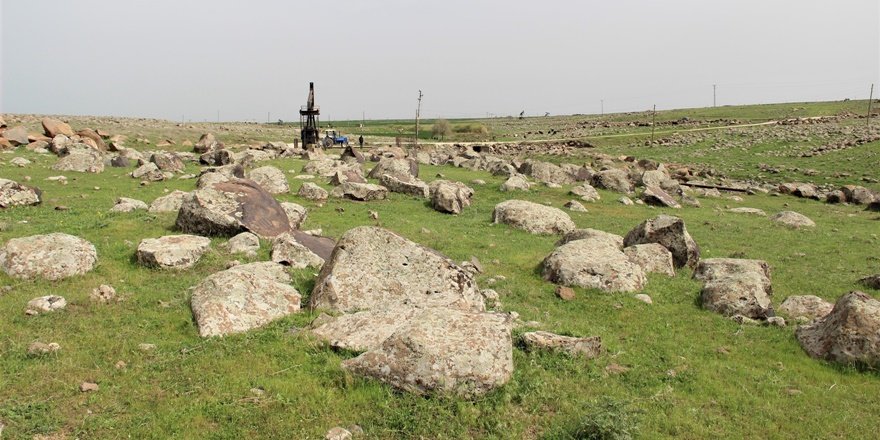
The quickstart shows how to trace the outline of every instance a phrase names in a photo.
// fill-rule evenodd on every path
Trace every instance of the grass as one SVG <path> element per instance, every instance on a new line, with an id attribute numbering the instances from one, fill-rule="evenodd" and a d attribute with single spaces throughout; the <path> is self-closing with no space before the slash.
<path id="1" fill-rule="evenodd" d="M 73 438 L 320 438 L 332 426 L 362 425 L 368 438 L 576 438 L 578 427 L 621 423 L 638 425 L 638 436 L 650 438 L 864 438 L 880 421 L 880 379 L 875 371 L 860 371 L 810 359 L 794 340 L 794 328 L 743 327 L 696 306 L 700 286 L 685 269 L 672 278 L 651 275 L 645 291 L 655 302 L 649 306 L 626 295 L 576 289 L 577 299 L 568 303 L 555 298 L 553 285 L 542 280 L 537 267 L 552 249 L 557 237 L 536 236 L 489 222 L 494 204 L 513 197 L 560 206 L 570 199 L 566 187 L 512 195 L 497 191 L 502 179 L 483 172 L 447 167 L 421 166 L 421 177 L 430 182 L 438 175 L 465 182 L 482 178 L 488 184 L 475 186 L 474 204 L 457 217 L 435 212 L 421 200 L 393 193 L 387 201 L 366 204 L 332 199 L 320 207 L 295 195 L 301 181 L 290 178 L 293 194 L 277 196 L 310 208 L 304 229 L 320 228 L 334 238 L 357 225 L 378 224 L 460 261 L 476 256 L 486 269 L 478 283 L 501 293 L 502 310 L 517 311 L 524 321 L 538 321 L 542 330 L 582 336 L 601 335 L 608 353 L 590 362 L 560 354 L 514 350 L 515 375 L 507 385 L 474 402 L 444 397 L 428 398 L 399 393 L 379 383 L 345 374 L 338 365 L 354 353 L 333 351 L 289 330 L 306 325 L 315 315 L 308 310 L 239 336 L 199 339 L 189 306 L 189 288 L 233 259 L 252 261 L 222 250 L 223 239 L 212 239 L 212 250 L 191 270 L 177 273 L 142 268 L 131 259 L 140 239 L 173 233 L 174 214 L 107 213 L 118 195 L 149 201 L 173 189 L 192 190 L 194 180 L 175 180 L 143 186 L 125 174 L 129 169 L 109 168 L 99 175 L 68 173 L 69 185 L 46 181 L 55 158 L 17 151 L 34 163 L 23 169 L 0 164 L 1 176 L 21 181 L 26 175 L 45 192 L 42 206 L 3 210 L 0 243 L 14 237 L 60 231 L 84 237 L 98 247 L 99 267 L 86 275 L 56 282 L 14 280 L 0 273 L 0 284 L 13 286 L 0 298 L 0 418 L 10 439 L 62 432 Z M 618 194 L 601 191 L 602 201 L 587 205 L 589 213 L 569 213 L 578 225 L 623 234 L 643 220 L 667 211 L 682 217 L 706 257 L 735 256 L 767 260 L 772 269 L 775 305 L 790 295 L 813 294 L 831 300 L 858 288 L 857 278 L 880 271 L 878 215 L 853 206 L 834 206 L 790 197 L 746 196 L 744 201 L 701 199 L 702 207 L 671 210 L 617 204 Z M 816 230 L 798 231 L 780 227 L 763 218 L 725 212 L 735 206 L 756 207 L 772 213 L 785 209 L 799 211 L 817 222 Z M 47 294 L 63 294 L 70 304 L 61 312 L 28 318 L 23 312 L 28 299 Z M 89 291 L 103 283 L 111 284 L 126 300 L 106 306 L 89 301 Z M 704 152 L 703 160 L 720 164 L 755 160 L 740 150 Z M 35 340 L 60 343 L 61 352 L 41 357 L 27 357 L 27 346 Z M 313 283 L 314 271 L 294 271 L 294 285 L 307 297 Z M 828 166 L 828 171 L 870 172 L 857 158 Z M 304 161 L 281 159 L 266 163 L 299 173 Z M 82 381 L 97 381 L 99 392 L 79 393 Z M 624 374 L 607 371 L 611 363 L 629 368 Z M 155 351 L 140 352 L 140 343 L 156 343 Z M 657 154 L 657 148 L 632 152 L 635 156 Z M 254 260 L 268 260 L 268 243 Z M 379 212 L 379 221 L 370 220 L 369 210 Z M 863 150 L 877 154 L 877 142 Z"/>

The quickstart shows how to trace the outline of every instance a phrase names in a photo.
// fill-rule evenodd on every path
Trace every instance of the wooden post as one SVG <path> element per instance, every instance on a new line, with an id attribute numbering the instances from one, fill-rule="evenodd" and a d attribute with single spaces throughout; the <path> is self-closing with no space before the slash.
<path id="1" fill-rule="evenodd" d="M 652 120 L 651 142 L 652 146 L 654 142 L 655 129 L 656 117 L 656 103 L 653 107 Z"/>
<path id="2" fill-rule="evenodd" d="M 870 128 L 870 124 L 872 111 L 873 95 L 874 84 L 872 83 L 869 96 L 868 110 L 867 119 L 867 127 Z"/>
<path id="3" fill-rule="evenodd" d="M 417 148 L 418 144 L 419 135 L 420 113 L 420 106 L 423 95 L 421 90 L 419 90 L 418 104 L 416 114 L 415 140 L 414 144 Z"/>

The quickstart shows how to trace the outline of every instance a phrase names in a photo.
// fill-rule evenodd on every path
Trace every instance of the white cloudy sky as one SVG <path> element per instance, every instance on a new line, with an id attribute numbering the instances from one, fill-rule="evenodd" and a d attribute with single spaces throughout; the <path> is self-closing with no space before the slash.
<path id="1" fill-rule="evenodd" d="M 516 114 L 523 110 L 528 114 L 599 113 L 601 99 L 607 112 L 704 106 L 712 105 L 712 84 L 718 84 L 718 104 L 733 104 L 866 98 L 871 82 L 880 83 L 880 7 L 877 0 L 579 0 L 444 0 L 440 1 L 398 0 L 233 1 L 229 0 L 0 0 L 0 111 L 7 113 L 83 114 L 156 117 L 179 120 L 236 120 L 296 119 L 297 109 L 305 101 L 309 81 L 314 81 L 324 119 L 413 117 L 419 88 L 424 92 L 423 116 L 463 117 Z"/>

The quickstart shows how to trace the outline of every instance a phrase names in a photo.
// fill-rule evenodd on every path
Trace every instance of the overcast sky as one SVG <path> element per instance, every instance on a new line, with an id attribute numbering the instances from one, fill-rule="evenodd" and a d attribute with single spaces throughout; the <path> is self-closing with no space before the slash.
<path id="1" fill-rule="evenodd" d="M 413 118 L 419 88 L 423 91 L 422 117 L 470 117 L 486 115 L 599 113 L 603 99 L 605 112 L 644 110 L 655 104 L 661 109 L 711 106 L 716 83 L 718 105 L 866 98 L 872 81 L 880 88 L 880 0 L 569 0 L 433 0 L 316 0 L 312 1 L 150 0 L 0 0 L 0 112 L 134 116 L 203 121 L 226 120 L 294 120 L 306 98 L 309 81 L 314 81 L 323 119 Z"/>

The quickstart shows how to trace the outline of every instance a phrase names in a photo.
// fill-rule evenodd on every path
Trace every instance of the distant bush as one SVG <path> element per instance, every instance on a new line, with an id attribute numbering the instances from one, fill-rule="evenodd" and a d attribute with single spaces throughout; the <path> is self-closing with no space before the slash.
<path id="1" fill-rule="evenodd" d="M 597 401 L 593 401 L 586 407 L 583 416 L 548 435 L 547 439 L 586 440 L 629 440 L 635 437 L 638 432 L 638 412 L 630 408 L 629 403 L 608 397 L 603 397 Z"/>
<path id="2" fill-rule="evenodd" d="M 477 134 L 484 135 L 488 134 L 488 128 L 482 124 L 476 123 L 470 123 L 466 124 L 456 125 L 453 129 L 454 133 L 467 134 Z"/>
<path id="3" fill-rule="evenodd" d="M 447 120 L 443 119 L 437 119 L 432 126 L 432 135 L 433 137 L 442 139 L 443 138 L 451 133 L 451 125 Z"/>

